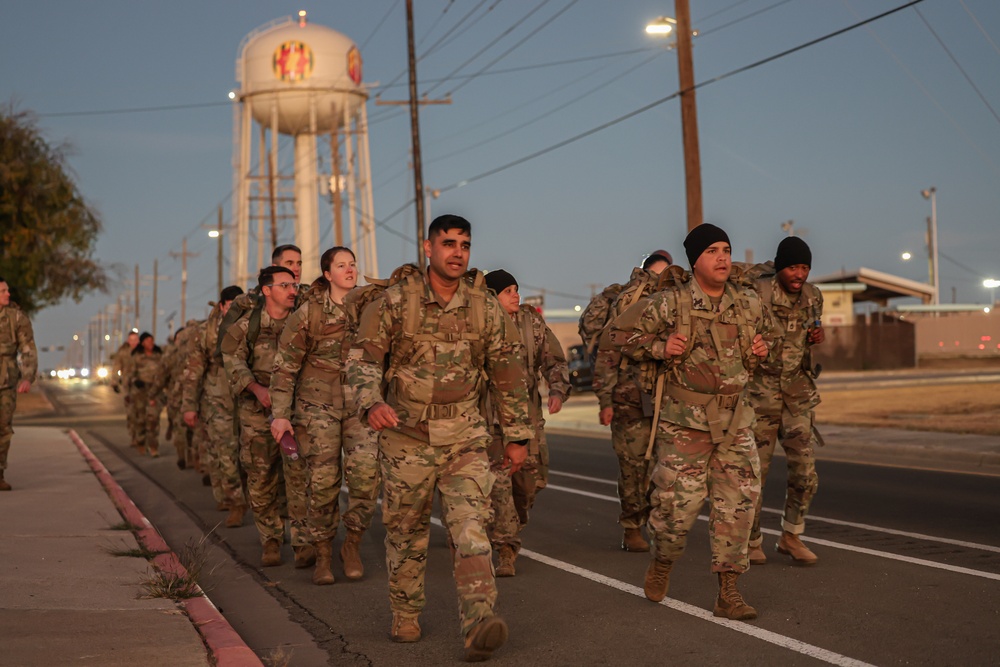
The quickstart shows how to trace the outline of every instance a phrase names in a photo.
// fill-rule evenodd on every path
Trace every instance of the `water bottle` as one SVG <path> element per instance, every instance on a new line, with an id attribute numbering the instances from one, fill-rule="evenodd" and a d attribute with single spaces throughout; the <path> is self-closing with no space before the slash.
<path id="1" fill-rule="evenodd" d="M 291 432 L 285 432 L 278 443 L 283 454 L 293 461 L 299 460 L 298 446 L 297 442 Z M 274 421 L 273 415 L 269 419 L 269 423 Z"/>

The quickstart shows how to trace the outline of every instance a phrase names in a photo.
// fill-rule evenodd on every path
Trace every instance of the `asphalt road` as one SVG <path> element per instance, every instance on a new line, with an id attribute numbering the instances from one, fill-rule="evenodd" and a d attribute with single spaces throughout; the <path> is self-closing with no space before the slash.
<path id="1" fill-rule="evenodd" d="M 499 580 L 499 611 L 510 624 L 511 640 L 492 660 L 499 665 L 649 665 L 764 664 L 991 665 L 1000 663 L 1000 478 L 821 461 L 821 483 L 807 537 L 822 561 L 812 568 L 795 567 L 778 554 L 740 578 L 740 588 L 761 617 L 751 623 L 724 622 L 710 616 L 717 585 L 710 572 L 706 522 L 700 521 L 690 535 L 686 554 L 674 569 L 669 596 L 660 606 L 642 598 L 641 585 L 648 556 L 620 551 L 615 490 L 616 462 L 604 438 L 551 436 L 551 486 L 541 493 L 527 529 L 516 577 Z M 364 539 L 362 553 L 367 571 L 361 582 L 346 582 L 336 564 L 337 583 L 329 588 L 311 585 L 311 571 L 292 568 L 290 546 L 284 546 L 285 565 L 264 570 L 257 567 L 260 551 L 253 526 L 227 530 L 198 474 L 176 469 L 169 446 L 160 459 L 141 458 L 128 448 L 119 399 L 107 387 L 54 383 L 47 386 L 58 413 L 32 421 L 75 428 L 176 551 L 195 544 L 204 555 L 201 584 L 249 645 L 267 660 L 290 655 L 289 665 L 423 665 L 455 663 L 462 659 L 455 595 L 443 529 L 433 528 L 427 578 L 427 608 L 421 618 L 425 639 L 411 646 L 391 643 L 380 519 Z M 770 550 L 778 533 L 784 478 L 779 458 L 765 494 L 765 544 Z"/>

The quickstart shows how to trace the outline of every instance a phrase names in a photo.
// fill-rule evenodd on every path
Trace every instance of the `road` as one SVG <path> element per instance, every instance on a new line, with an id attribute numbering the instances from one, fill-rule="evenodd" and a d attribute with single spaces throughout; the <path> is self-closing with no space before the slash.
<path id="1" fill-rule="evenodd" d="M 620 551 L 615 488 L 616 463 L 609 444 L 603 437 L 551 436 L 552 476 L 531 517 L 514 578 L 498 580 L 500 612 L 510 623 L 511 639 L 492 661 L 500 665 L 651 665 L 655 664 L 838 665 L 983 665 L 1000 663 L 1000 478 L 825 461 L 820 464 L 821 485 L 809 526 L 808 541 L 822 560 L 815 568 L 795 567 L 778 554 L 740 579 L 741 590 L 761 616 L 750 624 L 718 620 L 710 615 L 717 584 L 710 572 L 706 521 L 693 529 L 683 558 L 674 568 L 669 597 L 659 606 L 642 597 L 641 584 L 648 556 Z M 382 529 L 378 520 L 363 542 L 364 580 L 351 583 L 340 577 L 334 587 L 313 587 L 310 570 L 294 570 L 288 545 L 284 546 L 285 565 L 264 570 L 257 567 L 260 552 L 253 526 L 227 530 L 199 476 L 175 468 L 169 446 L 159 460 L 138 456 L 128 448 L 119 398 L 103 386 L 49 383 L 47 388 L 58 414 L 19 423 L 54 424 L 75 428 L 176 551 L 200 543 L 204 558 L 201 584 L 248 644 L 266 660 L 290 654 L 290 665 L 423 665 L 455 663 L 461 659 L 455 593 L 443 529 L 433 528 L 427 580 L 428 606 L 421 618 L 425 639 L 414 645 L 397 645 L 388 640 L 389 621 Z M 779 459 L 765 494 L 765 544 L 770 549 L 778 533 L 784 478 Z"/>

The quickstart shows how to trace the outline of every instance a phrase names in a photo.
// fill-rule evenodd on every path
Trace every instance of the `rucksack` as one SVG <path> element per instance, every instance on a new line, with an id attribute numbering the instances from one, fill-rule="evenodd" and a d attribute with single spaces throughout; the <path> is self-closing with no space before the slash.
<path id="1" fill-rule="evenodd" d="M 598 294 L 593 297 L 581 314 L 578 329 L 583 344 L 586 348 L 588 356 L 593 360 L 598 342 L 601 334 L 610 319 L 613 304 L 621 292 L 625 289 L 626 285 L 614 283 L 606 287 Z"/>

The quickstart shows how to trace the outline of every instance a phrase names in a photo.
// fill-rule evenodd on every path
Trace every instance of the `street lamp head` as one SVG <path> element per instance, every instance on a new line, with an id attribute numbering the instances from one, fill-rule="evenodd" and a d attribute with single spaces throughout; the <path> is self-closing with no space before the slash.
<path id="1" fill-rule="evenodd" d="M 932 195 L 936 193 L 936 187 L 930 187 L 932 188 L 922 190 L 921 192 L 922 196 L 926 199 L 930 199 Z"/>
<path id="2" fill-rule="evenodd" d="M 901 258 L 903 261 L 907 261 L 912 258 L 912 254 L 911 253 L 907 251 L 908 252 L 904 252 L 901 254 Z"/>
<path id="3" fill-rule="evenodd" d="M 669 17 L 660 17 L 648 24 L 645 29 L 646 33 L 652 35 L 667 35 L 673 32 L 676 24 L 676 20 Z"/>
<path id="4" fill-rule="evenodd" d="M 990 289 L 995 289 L 1000 287 L 1000 280 L 990 278 L 983 281 L 983 287 Z"/>
<path id="5" fill-rule="evenodd" d="M 208 232 L 208 236 L 211 238 L 217 238 L 221 235 L 220 234 L 219 230 L 213 229 Z"/>

